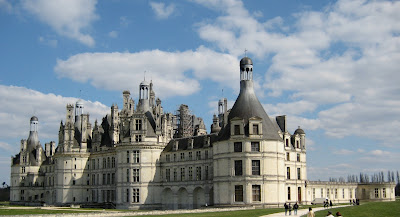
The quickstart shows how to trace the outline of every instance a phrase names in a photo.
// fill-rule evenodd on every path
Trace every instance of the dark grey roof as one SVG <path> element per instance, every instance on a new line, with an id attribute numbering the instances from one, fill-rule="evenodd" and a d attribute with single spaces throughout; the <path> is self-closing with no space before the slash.
<path id="1" fill-rule="evenodd" d="M 304 130 L 299 127 L 297 127 L 299 128 L 295 130 L 294 134 L 305 134 Z"/>
<path id="2" fill-rule="evenodd" d="M 232 119 L 236 117 L 244 120 L 245 126 L 245 134 L 248 135 L 249 133 L 249 119 L 253 117 L 258 117 L 262 119 L 262 129 L 263 139 L 268 140 L 281 140 L 278 131 L 271 121 L 260 102 L 255 94 L 253 86 L 253 81 L 249 80 L 242 80 L 240 83 L 240 93 L 236 101 L 229 114 L 228 119 L 228 124 L 220 131 L 219 138 L 220 141 L 230 139 L 230 124 Z"/>
<path id="3" fill-rule="evenodd" d="M 32 116 L 30 120 L 31 121 L 38 121 L 38 118 L 36 116 Z"/>
<path id="4" fill-rule="evenodd" d="M 175 141 L 178 141 L 178 150 L 188 150 L 188 146 L 190 138 L 191 139 L 193 139 L 193 149 L 199 149 L 205 147 L 205 145 L 207 141 L 207 137 L 210 137 L 210 147 L 212 146 L 213 142 L 217 141 L 218 136 L 216 135 L 218 134 L 211 134 L 207 135 L 203 135 L 191 137 L 181 138 L 172 139 L 167 145 L 164 149 L 163 152 L 169 152 L 173 150 L 173 147 L 175 143 Z"/>
<path id="5" fill-rule="evenodd" d="M 123 94 L 130 94 L 130 91 L 129 90 L 125 90 L 124 92 L 123 90 Z"/>
<path id="6" fill-rule="evenodd" d="M 240 65 L 253 65 L 253 64 L 252 60 L 248 57 L 245 57 L 240 60 Z"/>

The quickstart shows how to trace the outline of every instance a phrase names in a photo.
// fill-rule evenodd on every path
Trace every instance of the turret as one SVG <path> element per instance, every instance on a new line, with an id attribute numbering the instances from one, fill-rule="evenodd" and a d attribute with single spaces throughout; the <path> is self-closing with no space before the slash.
<path id="1" fill-rule="evenodd" d="M 305 138 L 305 134 L 304 130 L 300 128 L 300 126 L 297 127 L 299 128 L 295 130 L 294 134 L 299 134 L 300 136 L 300 148 L 302 149 L 306 149 Z"/>
<path id="2" fill-rule="evenodd" d="M 150 110 L 149 97 L 150 90 L 150 86 L 148 82 L 147 81 L 143 81 L 140 83 L 139 90 L 139 97 L 138 110 L 143 111 L 141 112 L 146 112 Z"/>

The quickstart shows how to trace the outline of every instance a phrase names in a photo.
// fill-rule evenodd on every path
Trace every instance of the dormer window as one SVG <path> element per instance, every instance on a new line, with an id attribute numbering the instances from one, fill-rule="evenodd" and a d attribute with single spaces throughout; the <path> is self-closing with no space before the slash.
<path id="1" fill-rule="evenodd" d="M 259 116 L 254 116 L 249 119 L 249 135 L 262 135 L 262 118 L 258 117 Z"/>
<path id="2" fill-rule="evenodd" d="M 135 135 L 135 141 L 137 142 L 141 142 L 142 140 L 142 135 Z"/>
<path id="3" fill-rule="evenodd" d="M 240 125 L 234 125 L 234 135 L 240 135 Z"/>
<path id="4" fill-rule="evenodd" d="M 289 139 L 284 140 L 286 141 L 286 147 L 289 147 Z"/>
<path id="5" fill-rule="evenodd" d="M 257 124 L 253 124 L 253 133 L 254 135 L 258 135 L 259 133 L 259 125 Z"/>
<path id="6" fill-rule="evenodd" d="M 296 144 L 296 148 L 299 148 L 299 141 L 297 139 Z"/>
<path id="7" fill-rule="evenodd" d="M 140 131 L 138 130 L 142 130 L 142 120 L 140 119 L 136 119 L 136 121 L 135 130 Z"/>

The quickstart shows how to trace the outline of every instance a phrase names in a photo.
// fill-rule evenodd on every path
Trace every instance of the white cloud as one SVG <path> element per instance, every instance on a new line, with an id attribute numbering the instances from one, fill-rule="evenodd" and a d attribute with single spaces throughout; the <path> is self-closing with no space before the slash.
<path id="1" fill-rule="evenodd" d="M 95 42 L 91 35 L 87 33 L 91 26 L 92 22 L 98 19 L 98 16 L 95 12 L 96 8 L 95 8 L 97 1 L 93 0 L 82 1 L 78 0 L 70 0 L 66 1 L 62 0 L 54 0 L 50 1 L 44 0 L 38 0 L 34 1 L 22 0 L 22 7 L 35 16 L 42 22 L 50 26 L 59 34 L 79 41 L 79 42 L 88 46 L 94 46 Z"/>
<path id="2" fill-rule="evenodd" d="M 10 13 L 13 11 L 13 6 L 6 0 L 0 0 L 0 8 L 1 8 Z"/>
<path id="3" fill-rule="evenodd" d="M 46 45 L 54 48 L 57 47 L 58 43 L 58 40 L 54 39 L 50 39 L 42 36 L 40 36 L 38 40 L 39 40 L 39 42 Z"/>
<path id="4" fill-rule="evenodd" d="M 137 93 L 137 87 L 143 79 L 144 70 L 147 71 L 146 76 L 149 81 L 152 78 L 157 96 L 165 97 L 172 96 L 185 96 L 190 95 L 200 90 L 200 84 L 198 80 L 207 79 L 217 82 L 229 87 L 236 83 L 239 75 L 237 72 L 237 59 L 231 55 L 218 53 L 204 47 L 200 47 L 194 51 L 190 50 L 182 52 L 167 52 L 158 50 L 144 51 L 136 53 L 84 53 L 75 55 L 65 60 L 57 60 L 57 64 L 55 68 L 56 73 L 62 77 L 66 77 L 79 82 L 90 82 L 94 87 L 112 90 L 117 90 L 121 91 L 127 89 L 134 93 Z"/>
<path id="5" fill-rule="evenodd" d="M 173 4 L 165 5 L 164 3 L 160 2 L 159 3 L 155 2 L 150 2 L 150 5 L 154 12 L 157 18 L 161 19 L 165 19 L 167 18 L 174 13 L 175 9 L 175 5 Z"/>
<path id="6" fill-rule="evenodd" d="M 207 20 L 197 25 L 199 35 L 203 40 L 213 43 L 222 51 L 239 57 L 243 52 L 243 48 L 248 48 L 251 57 L 258 59 L 269 59 L 271 63 L 266 75 L 264 87 L 270 89 L 269 96 L 280 97 L 285 93 L 289 95 L 289 99 L 295 102 L 285 103 L 294 107 L 287 107 L 283 104 L 275 106 L 265 105 L 274 113 L 287 112 L 299 121 L 306 121 L 311 129 L 322 128 L 329 136 L 340 137 L 355 135 L 377 140 L 388 146 L 400 141 L 392 136 L 397 134 L 400 123 L 395 117 L 400 117 L 400 89 L 398 85 L 400 78 L 398 71 L 400 67 L 400 22 L 400 1 L 338 1 L 326 7 L 321 11 L 305 10 L 294 15 L 298 22 L 286 27 L 282 18 L 278 17 L 261 22 L 248 12 L 241 1 L 227 0 L 213 1 L 197 0 L 198 3 L 223 13 L 214 20 Z M 316 120 L 300 117 L 306 112 L 320 111 Z M 307 102 L 310 106 L 298 103 Z"/>
<path id="7" fill-rule="evenodd" d="M 108 36 L 112 38 L 117 38 L 118 36 L 118 32 L 116 31 L 112 31 L 108 33 Z"/>
<path id="8" fill-rule="evenodd" d="M 0 112 L 0 139 L 0 146 L 7 149 L 9 145 L 5 141 L 16 138 L 23 139 L 27 139 L 29 132 L 29 123 L 31 116 L 36 115 L 39 120 L 39 138 L 43 145 L 49 139 L 56 140 L 58 137 L 58 132 L 60 121 L 65 120 L 66 104 L 73 104 L 79 99 L 71 97 L 65 97 L 58 95 L 50 94 L 45 94 L 34 90 L 21 87 L 0 85 Z M 90 114 L 90 121 L 92 122 L 96 119 L 100 119 L 108 113 L 110 109 L 104 105 L 98 102 L 84 101 L 85 108 L 84 112 Z"/>

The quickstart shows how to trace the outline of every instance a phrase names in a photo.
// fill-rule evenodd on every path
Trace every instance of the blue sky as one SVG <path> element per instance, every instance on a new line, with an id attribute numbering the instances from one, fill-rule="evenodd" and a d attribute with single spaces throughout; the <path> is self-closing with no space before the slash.
<path id="1" fill-rule="evenodd" d="M 330 177 L 338 177 L 361 172 L 368 173 L 399 169 L 400 87 L 400 22 L 400 1 L 277 1 L 196 0 L 182 1 L 129 1 L 125 0 L 99 1 L 48 1 L 44 0 L 26 1 L 0 0 L 0 104 L 0 176 L 9 183 L 10 171 L 10 156 L 18 153 L 20 140 L 28 138 L 30 117 L 35 114 L 39 119 L 39 137 L 42 144 L 57 139 L 60 120 L 65 120 L 65 107 L 67 103 L 74 103 L 80 98 L 85 101 L 85 111 L 90 113 L 92 123 L 109 112 L 113 103 L 122 104 L 122 90 L 130 90 L 133 97 L 137 102 L 138 85 L 145 78 L 153 81 L 156 94 L 162 101 L 164 111 L 174 112 L 180 104 L 187 104 L 194 114 L 203 118 L 209 130 L 213 115 L 217 110 L 217 99 L 226 97 L 232 106 L 239 91 L 239 62 L 247 48 L 247 55 L 253 59 L 255 73 L 254 78 L 257 95 L 270 116 L 287 115 L 290 132 L 301 126 L 307 134 L 307 145 L 308 179 L 313 180 L 326 180 Z"/>

